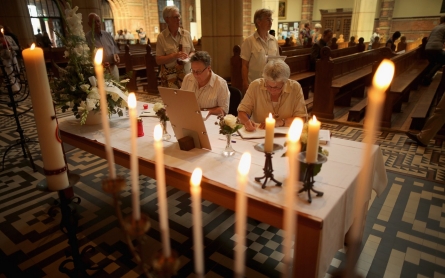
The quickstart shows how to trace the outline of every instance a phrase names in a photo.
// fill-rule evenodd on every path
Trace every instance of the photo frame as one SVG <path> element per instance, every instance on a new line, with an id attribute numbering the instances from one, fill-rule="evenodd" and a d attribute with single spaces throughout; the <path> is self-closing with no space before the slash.
<path id="1" fill-rule="evenodd" d="M 279 0 L 279 4 L 278 15 L 279 20 L 284 19 L 286 19 L 287 7 L 287 0 Z"/>
<path id="2" fill-rule="evenodd" d="M 288 23 L 283 23 L 283 31 L 288 31 Z"/>

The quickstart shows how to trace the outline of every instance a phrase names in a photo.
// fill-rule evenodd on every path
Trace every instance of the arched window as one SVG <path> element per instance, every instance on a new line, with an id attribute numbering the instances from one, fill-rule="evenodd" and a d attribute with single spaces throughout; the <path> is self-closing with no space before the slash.
<path id="1" fill-rule="evenodd" d="M 61 39 L 57 37 L 56 33 L 63 34 L 62 22 L 60 14 L 57 5 L 54 0 L 26 0 L 31 20 L 33 31 L 36 36 L 36 42 L 41 46 L 46 46 L 61 47 L 62 45 Z M 49 38 L 49 41 L 42 38 L 46 36 L 47 34 Z"/>
<path id="2" fill-rule="evenodd" d="M 109 32 L 114 38 L 115 33 L 114 28 L 114 26 L 113 15 L 111 7 L 108 1 L 109 0 L 102 0 L 101 7 L 102 16 L 105 27 L 105 31 Z"/>

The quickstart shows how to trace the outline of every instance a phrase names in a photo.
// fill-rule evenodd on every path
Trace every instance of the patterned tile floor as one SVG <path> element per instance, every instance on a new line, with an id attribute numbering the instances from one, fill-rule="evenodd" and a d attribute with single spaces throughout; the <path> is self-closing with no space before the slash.
<path id="1" fill-rule="evenodd" d="M 445 277 L 445 189 L 444 157 L 445 147 L 441 140 L 431 141 L 427 148 L 419 147 L 408 140 L 404 134 L 384 132 L 379 135 L 378 143 L 382 148 L 389 180 L 387 189 L 381 197 L 373 199 L 369 209 L 363 241 L 363 249 L 359 259 L 358 270 L 364 277 Z M 60 277 L 59 264 L 64 261 L 67 244 L 65 235 L 59 230 L 60 214 L 50 217 L 46 211 L 57 197 L 55 193 L 44 193 L 36 190 L 35 185 L 44 179 L 38 144 L 29 143 L 38 172 L 33 172 L 27 159 L 23 159 L 20 148 L 14 148 L 6 157 L 5 170 L 0 173 L 0 277 Z M 79 215 L 79 239 L 82 247 L 92 244 L 95 248 L 90 260 L 102 266 L 100 270 L 89 273 L 97 276 L 126 277 L 139 277 L 139 272 L 127 249 L 113 213 L 111 197 L 101 191 L 100 182 L 106 171 L 106 161 L 79 149 L 69 148 L 67 155 L 70 170 L 80 175 L 81 179 L 75 188 L 75 194 L 83 200 L 77 207 Z M 233 255 L 234 213 L 207 201 L 202 202 L 203 213 L 206 277 L 232 277 Z M 279 277 L 283 258 L 281 251 L 282 230 L 248 219 L 246 277 Z M 190 195 L 169 186 L 168 193 L 170 230 L 172 246 L 180 254 L 181 266 L 177 277 L 193 277 L 193 258 Z M 149 242 L 152 252 L 161 248 L 157 210 L 156 181 L 140 175 L 142 210 L 150 216 L 151 228 L 148 233 Z M 362 129 L 334 124 L 323 124 L 323 128 L 331 129 L 335 137 L 358 141 L 362 141 Z M 0 121 L 0 147 L 2 151 L 17 139 L 15 123 L 11 119 Z M 35 138 L 37 134 L 31 113 L 21 116 L 22 127 L 28 137 Z M 130 187 L 121 193 L 123 214 L 131 213 Z M 340 250 L 332 261 L 327 277 L 343 264 L 345 254 Z M 118 173 L 130 180 L 127 169 L 118 166 Z M 145 101 L 156 101 L 151 98 Z"/>

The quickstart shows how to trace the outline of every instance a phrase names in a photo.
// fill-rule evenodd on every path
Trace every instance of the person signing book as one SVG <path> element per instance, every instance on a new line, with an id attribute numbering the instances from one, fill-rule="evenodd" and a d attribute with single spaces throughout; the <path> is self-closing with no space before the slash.
<path id="1" fill-rule="evenodd" d="M 268 62 L 265 66 L 263 72 L 263 77 L 252 82 L 248 88 L 246 94 L 238 107 L 238 117 L 240 121 L 245 127 L 246 131 L 255 131 L 258 126 L 261 130 L 265 128 L 265 119 L 271 114 L 276 120 L 276 127 L 289 127 L 295 117 L 299 117 L 306 121 L 307 119 L 307 112 L 304 100 L 302 89 L 298 82 L 289 79 L 290 73 L 290 68 L 283 60 L 275 59 Z"/>

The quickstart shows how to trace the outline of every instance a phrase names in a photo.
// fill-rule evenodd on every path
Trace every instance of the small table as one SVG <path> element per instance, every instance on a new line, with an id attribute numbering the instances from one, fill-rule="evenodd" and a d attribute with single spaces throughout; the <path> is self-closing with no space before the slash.
<path id="1" fill-rule="evenodd" d="M 295 207 L 297 221 L 296 247 L 294 257 L 294 277 L 324 277 L 333 257 L 337 251 L 343 247 L 345 236 L 353 222 L 353 203 L 357 179 L 360 171 L 361 157 L 364 144 L 340 139 L 332 138 L 329 146 L 324 146 L 330 154 L 320 173 L 315 178 L 315 187 L 325 194 L 321 197 L 314 197 L 311 204 L 306 201 L 307 194 L 301 194 Z M 249 151 L 253 158 L 246 192 L 248 199 L 248 216 L 276 227 L 283 228 L 284 183 L 282 188 L 271 185 L 262 190 L 260 183 L 255 182 L 254 177 L 263 174 L 264 155 L 254 150 L 254 145 L 264 140 L 244 140 L 236 136 L 232 137 L 235 142 L 232 147 L 238 152 L 232 157 L 223 157 L 221 153 L 225 146 L 225 137 L 218 132 L 218 126 L 215 125 L 216 117 L 210 116 L 205 122 L 213 150 L 195 149 L 188 151 L 181 151 L 173 135 L 171 142 L 164 142 L 166 180 L 167 184 L 189 193 L 189 179 L 194 168 L 201 167 L 203 171 L 202 198 L 229 209 L 235 210 L 237 167 L 243 151 Z M 80 126 L 79 121 L 72 116 L 58 120 L 63 141 L 105 159 L 104 140 L 101 126 Z M 116 164 L 130 168 L 130 132 L 129 121 L 127 117 L 120 118 L 113 116 L 110 121 L 113 147 Z M 139 173 L 155 179 L 155 154 L 153 146 L 153 130 L 159 119 L 145 117 L 143 123 L 145 136 L 138 138 Z M 374 146 L 371 159 L 365 167 L 372 167 L 374 173 L 369 181 L 369 191 L 363 193 L 370 199 L 372 187 L 379 195 L 386 188 L 387 178 L 380 146 Z M 281 156 L 283 152 L 278 152 L 273 156 L 274 174 L 276 179 L 284 182 L 287 175 L 287 159 Z M 360 211 L 366 215 L 368 202 L 362 204 Z M 286 138 L 275 138 L 275 143 L 284 144 Z M 174 134 L 169 123 L 169 134 Z M 143 107 L 139 103 L 139 110 Z"/>

